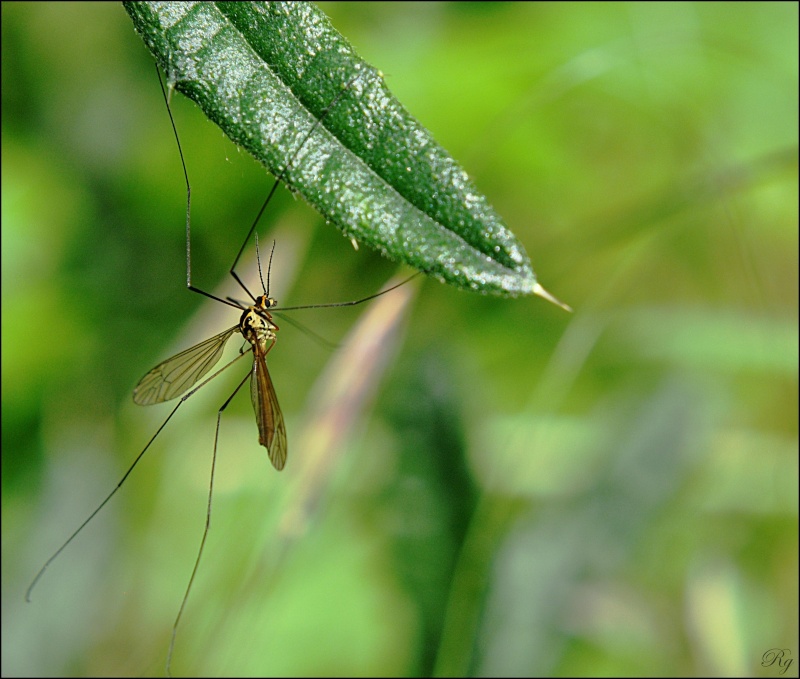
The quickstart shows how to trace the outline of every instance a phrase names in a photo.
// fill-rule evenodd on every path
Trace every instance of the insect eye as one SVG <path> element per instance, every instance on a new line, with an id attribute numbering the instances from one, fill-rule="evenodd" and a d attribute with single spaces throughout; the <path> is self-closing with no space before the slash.
<path id="1" fill-rule="evenodd" d="M 254 306 L 259 309 L 268 309 L 273 307 L 277 305 L 277 301 L 275 299 L 271 298 L 266 295 L 261 295 L 256 298 Z"/>

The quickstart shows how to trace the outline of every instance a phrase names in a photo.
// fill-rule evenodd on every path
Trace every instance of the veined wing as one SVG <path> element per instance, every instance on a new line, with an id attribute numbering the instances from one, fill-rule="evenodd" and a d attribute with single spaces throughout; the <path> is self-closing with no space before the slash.
<path id="1" fill-rule="evenodd" d="M 264 350 L 253 344 L 254 364 L 251 376 L 251 398 L 255 413 L 259 432 L 259 443 L 267 448 L 270 460 L 275 468 L 280 471 L 285 465 L 287 454 L 287 441 L 285 423 L 267 367 Z"/>
<path id="2" fill-rule="evenodd" d="M 148 405 L 167 401 L 179 396 L 195 384 L 212 369 L 221 356 L 226 342 L 238 329 L 237 325 L 186 350 L 181 352 L 159 364 L 145 375 L 134 389 L 133 396 L 134 402 L 140 405 Z"/>

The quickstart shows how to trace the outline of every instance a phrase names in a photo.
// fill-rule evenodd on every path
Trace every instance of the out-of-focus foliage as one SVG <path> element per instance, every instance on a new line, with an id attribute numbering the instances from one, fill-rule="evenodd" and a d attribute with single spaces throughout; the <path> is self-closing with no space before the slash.
<path id="1" fill-rule="evenodd" d="M 386 4 L 325 5 L 335 26 L 380 70 L 400 100 L 466 168 L 526 247 L 542 284 L 577 310 L 571 315 L 539 299 L 496 300 L 426 282 L 417 289 L 395 359 L 363 355 L 365 370 L 381 379 L 374 400 L 363 396 L 346 438 L 321 414 L 336 395 L 336 359 L 349 364 L 351 384 L 361 375 L 359 357 L 323 347 L 285 322 L 269 363 L 289 429 L 289 462 L 277 475 L 260 449 L 248 396 L 240 393 L 222 419 L 211 537 L 178 637 L 173 669 L 176 674 L 779 675 L 761 656 L 774 647 L 798 657 L 797 254 L 798 13 L 796 4 Z M 157 361 L 236 322 L 231 310 L 185 291 L 182 175 L 154 69 L 122 6 L 111 4 L 2 4 L 2 346 L 3 620 L 2 675 L 161 675 L 170 629 L 191 570 L 203 525 L 216 411 L 243 375 L 241 367 L 204 389 L 183 406 L 116 498 L 47 572 L 27 606 L 23 592 L 42 563 L 108 493 L 166 416 L 169 407 L 138 408 L 131 403 L 131 387 Z M 225 220 L 248 228 L 271 182 L 254 162 L 231 146 L 187 101 L 173 100 L 193 185 L 194 283 L 223 295 L 240 294 L 225 277 L 238 244 L 213 225 Z M 267 217 L 261 240 L 277 239 L 271 292 L 287 305 L 354 299 L 377 290 L 396 268 L 371 252 L 356 251 L 303 203 L 281 191 Z M 306 311 L 293 317 L 338 343 L 365 309 Z"/>

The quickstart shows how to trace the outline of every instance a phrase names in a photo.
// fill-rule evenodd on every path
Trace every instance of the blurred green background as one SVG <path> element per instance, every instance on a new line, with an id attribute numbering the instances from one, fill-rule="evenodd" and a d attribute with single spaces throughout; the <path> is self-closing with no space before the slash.
<path id="1" fill-rule="evenodd" d="M 776 666 L 761 667 L 764 652 L 782 647 L 798 666 L 798 200 L 797 196 L 798 10 L 797 4 L 335 4 L 322 5 L 362 56 L 382 71 L 397 96 L 463 165 L 526 247 L 543 285 L 576 309 L 571 315 L 537 298 L 506 300 L 471 295 L 425 280 L 380 356 L 348 355 L 344 337 L 367 309 L 327 309 L 294 316 L 343 349 L 327 350 L 285 323 L 269 362 L 289 431 L 289 463 L 277 475 L 259 445 L 248 394 L 240 394 L 222 418 L 212 532 L 177 638 L 172 672 L 179 675 L 780 675 Z M 237 322 L 235 312 L 185 291 L 183 179 L 152 61 L 120 4 L 2 3 L 2 675 L 161 675 L 173 622 L 191 571 L 203 526 L 216 411 L 246 370 L 239 366 L 184 404 L 115 498 L 45 574 L 28 605 L 23 592 L 42 563 L 105 497 L 169 412 L 169 407 L 137 408 L 129 396 L 138 379 L 158 361 Z M 193 185 L 194 283 L 224 295 L 237 293 L 225 273 L 272 180 L 178 95 L 173 102 Z M 284 305 L 354 299 L 377 291 L 399 268 L 365 249 L 357 251 L 301 201 L 281 190 L 261 228 L 262 240 L 277 239 L 272 291 Z M 344 409 L 349 429 L 320 415 L 333 406 L 327 370 L 342 359 L 346 386 L 367 377 L 375 384 Z"/>

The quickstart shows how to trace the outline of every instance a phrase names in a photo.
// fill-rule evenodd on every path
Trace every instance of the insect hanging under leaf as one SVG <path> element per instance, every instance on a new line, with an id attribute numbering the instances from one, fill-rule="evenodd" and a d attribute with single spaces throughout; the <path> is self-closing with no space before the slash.
<path id="1" fill-rule="evenodd" d="M 276 179 L 242 243 L 230 269 L 229 273 L 250 298 L 249 304 L 212 294 L 194 286 L 191 275 L 191 188 L 182 148 L 170 107 L 170 95 L 162 83 L 162 91 L 180 156 L 186 187 L 187 289 L 240 311 L 239 321 L 229 328 L 163 361 L 145 374 L 134 389 L 133 400 L 137 405 L 154 405 L 180 398 L 176 404 L 110 493 L 42 566 L 26 591 L 25 599 L 30 602 L 32 592 L 48 568 L 114 496 L 181 406 L 191 397 L 220 374 L 252 352 L 252 366 L 218 410 L 214 439 L 205 526 L 191 575 L 172 628 L 166 666 L 169 675 L 177 631 L 197 573 L 209 532 L 214 481 L 221 416 L 249 378 L 251 399 L 255 415 L 259 444 L 267 449 L 269 459 L 276 470 L 282 470 L 286 465 L 288 449 L 286 426 L 267 364 L 267 356 L 276 344 L 279 327 L 271 315 L 276 311 L 353 306 L 369 301 L 403 285 L 418 273 L 388 288 L 357 300 L 337 303 L 282 307 L 269 295 L 269 280 L 275 243 L 271 251 L 266 283 L 262 274 L 256 229 L 286 172 L 311 136 L 360 74 L 356 74 L 342 89 L 319 118 L 315 120 Z M 254 234 L 256 251 L 262 294 L 254 296 L 238 275 L 236 268 L 243 253 Z M 242 335 L 245 345 L 234 358 L 215 370 L 230 339 L 237 334 Z M 284 317 L 293 324 L 300 325 L 297 321 Z"/>

